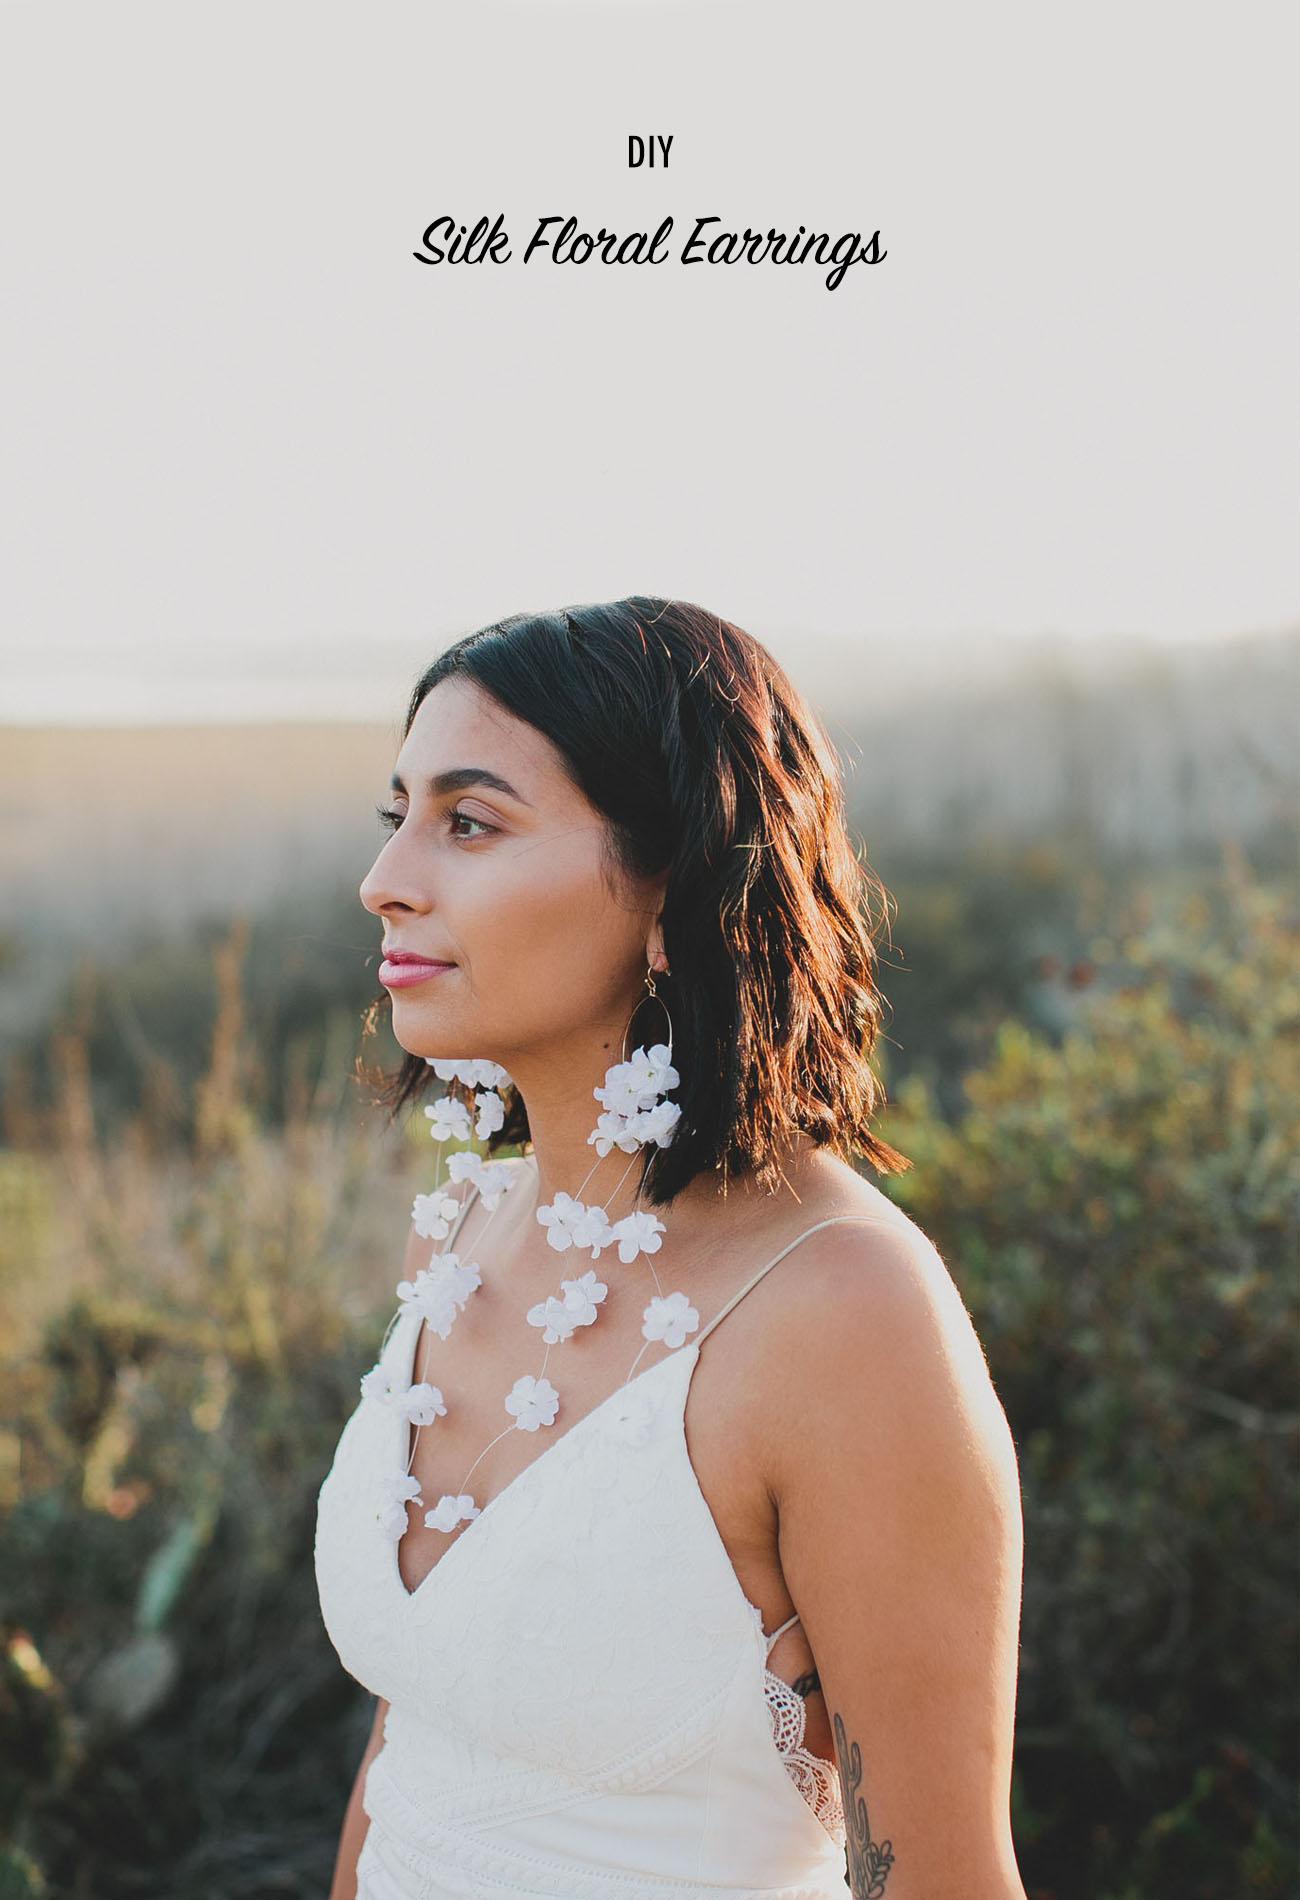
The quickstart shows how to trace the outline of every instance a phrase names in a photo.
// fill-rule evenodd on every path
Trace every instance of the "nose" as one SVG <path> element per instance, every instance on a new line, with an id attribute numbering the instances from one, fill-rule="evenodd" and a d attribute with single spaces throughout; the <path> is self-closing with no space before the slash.
<path id="1" fill-rule="evenodd" d="M 419 914 L 431 909 L 429 894 L 418 887 L 414 875 L 414 867 L 409 861 L 410 853 L 402 849 L 402 833 L 400 829 L 385 841 L 359 888 L 360 901 L 367 910 L 378 917 L 395 912 Z"/>

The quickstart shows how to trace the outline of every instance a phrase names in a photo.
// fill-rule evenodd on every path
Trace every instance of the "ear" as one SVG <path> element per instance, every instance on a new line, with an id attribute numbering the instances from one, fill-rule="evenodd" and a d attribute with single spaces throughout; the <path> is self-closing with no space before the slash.
<path id="1" fill-rule="evenodd" d="M 646 958 L 648 967 L 657 975 L 668 972 L 668 959 L 664 945 L 661 919 L 657 917 L 647 936 L 646 945 Z"/>

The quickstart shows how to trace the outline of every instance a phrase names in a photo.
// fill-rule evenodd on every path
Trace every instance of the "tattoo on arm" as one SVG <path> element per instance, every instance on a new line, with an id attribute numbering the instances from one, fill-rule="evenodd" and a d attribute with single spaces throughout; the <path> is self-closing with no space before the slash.
<path id="1" fill-rule="evenodd" d="M 821 1686 L 817 1670 L 813 1668 L 796 1679 L 791 1686 L 796 1694 L 805 1700 L 811 1694 L 820 1691 Z"/>
<path id="2" fill-rule="evenodd" d="M 833 1718 L 834 1739 L 839 1763 L 846 1823 L 848 1875 L 852 1900 L 881 1900 L 890 1868 L 895 1858 L 889 1840 L 876 1845 L 872 1840 L 865 1801 L 859 1792 L 862 1780 L 861 1750 L 857 1742 L 849 1744 L 841 1715 L 837 1711 Z"/>

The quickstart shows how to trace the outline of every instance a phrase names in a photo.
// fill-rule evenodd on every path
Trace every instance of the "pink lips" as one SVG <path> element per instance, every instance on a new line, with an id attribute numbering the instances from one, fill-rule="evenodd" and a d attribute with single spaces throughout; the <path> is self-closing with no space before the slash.
<path id="1" fill-rule="evenodd" d="M 409 986 L 426 981 L 439 974 L 456 966 L 454 964 L 427 959 L 406 951 L 392 951 L 383 959 L 378 971 L 378 981 L 390 989 Z"/>

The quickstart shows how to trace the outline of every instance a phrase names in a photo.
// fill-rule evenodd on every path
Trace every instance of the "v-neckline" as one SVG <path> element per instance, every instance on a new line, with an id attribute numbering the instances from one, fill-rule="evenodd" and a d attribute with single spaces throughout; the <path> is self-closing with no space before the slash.
<path id="1" fill-rule="evenodd" d="M 431 1579 L 451 1558 L 454 1553 L 494 1511 L 496 1506 L 518 1487 L 564 1443 L 620 1397 L 664 1367 L 693 1357 L 698 1353 L 698 1341 L 690 1341 L 670 1351 L 641 1372 L 626 1380 L 549 1442 L 496 1493 L 463 1528 L 412 1589 L 408 1589 L 400 1573 L 400 1546 L 411 1525 L 391 1545 L 392 1573 L 398 1590 L 408 1603 L 414 1603 Z M 416 1313 L 417 1325 L 412 1343 L 407 1376 L 413 1373 L 423 1324 L 423 1318 Z M 403 1414 L 394 1419 L 395 1435 L 401 1440 L 409 1438 L 409 1422 Z"/>

